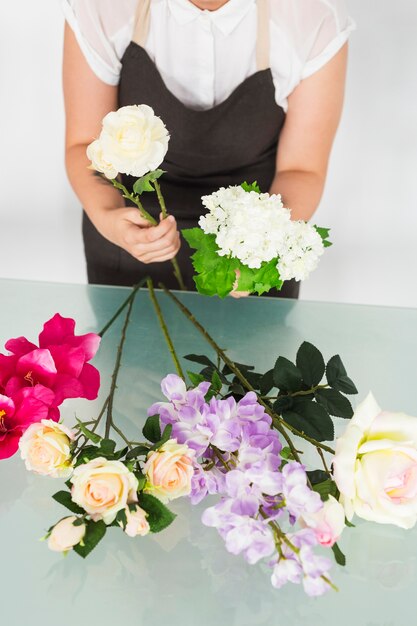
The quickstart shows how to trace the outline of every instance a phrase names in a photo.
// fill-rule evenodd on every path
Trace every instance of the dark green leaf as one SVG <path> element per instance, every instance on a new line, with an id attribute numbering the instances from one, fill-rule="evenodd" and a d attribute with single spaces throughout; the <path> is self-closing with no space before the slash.
<path id="1" fill-rule="evenodd" d="M 316 399 L 326 410 L 330 415 L 350 419 L 353 415 L 353 410 L 349 400 L 338 391 L 334 389 L 320 389 L 315 392 Z"/>
<path id="2" fill-rule="evenodd" d="M 246 192 L 250 192 L 253 191 L 259 194 L 261 193 L 261 191 L 257 183 L 257 181 L 252 182 L 254 183 L 249 183 L 245 181 L 245 182 L 242 183 L 241 186 Z"/>
<path id="3" fill-rule="evenodd" d="M 274 369 L 271 369 L 266 372 L 262 377 L 259 384 L 260 393 L 264 396 L 268 394 L 275 385 L 274 384 Z"/>
<path id="4" fill-rule="evenodd" d="M 113 458 L 114 460 L 118 460 L 125 456 L 130 448 L 126 447 L 114 453 Z"/>
<path id="5" fill-rule="evenodd" d="M 126 455 L 126 460 L 135 459 L 140 456 L 144 456 L 148 454 L 151 448 L 144 445 L 139 445 L 130 450 Z"/>
<path id="6" fill-rule="evenodd" d="M 102 520 L 95 522 L 91 520 L 87 522 L 86 534 L 83 539 L 83 545 L 79 544 L 74 546 L 73 550 L 79 555 L 84 558 L 94 549 L 104 536 L 106 532 L 106 525 Z"/>
<path id="7" fill-rule="evenodd" d="M 85 446 L 80 452 L 77 458 L 75 463 L 75 467 L 86 463 L 90 460 L 102 456 L 103 452 L 99 447 L 95 446 Z"/>
<path id="8" fill-rule="evenodd" d="M 335 543 L 332 547 L 332 551 L 333 551 L 336 563 L 342 566 L 346 566 L 346 558 L 337 543 Z"/>
<path id="9" fill-rule="evenodd" d="M 201 382 L 205 381 L 205 379 L 203 375 L 189 371 L 187 371 L 187 374 L 191 383 L 192 387 L 197 387 Z"/>
<path id="10" fill-rule="evenodd" d="M 355 528 L 355 525 L 352 523 L 346 518 L 345 519 L 345 525 L 350 528 Z"/>
<path id="11" fill-rule="evenodd" d="M 103 455 L 103 456 L 112 455 L 114 452 L 116 446 L 116 442 L 110 439 L 102 439 L 100 443 L 100 450 L 102 451 Z"/>
<path id="12" fill-rule="evenodd" d="M 120 528 L 120 524 L 122 524 L 122 528 L 125 529 L 127 522 L 126 510 L 124 509 L 123 509 L 119 511 L 118 512 L 115 519 L 111 525 L 112 526 L 119 526 Z"/>
<path id="13" fill-rule="evenodd" d="M 304 383 L 309 387 L 313 387 L 319 384 L 322 379 L 325 372 L 325 363 L 321 353 L 313 344 L 304 341 L 297 352 L 296 361 L 297 367 L 301 372 Z"/>
<path id="14" fill-rule="evenodd" d="M 165 427 L 163 432 L 159 441 L 155 442 L 156 443 L 152 446 L 151 450 L 157 450 L 161 447 L 170 439 L 172 431 L 172 424 L 167 424 Z"/>
<path id="15" fill-rule="evenodd" d="M 255 369 L 254 366 L 250 365 L 243 364 L 236 362 L 234 362 L 235 366 L 243 373 L 247 373 L 248 371 L 252 371 Z M 227 364 L 225 364 L 222 369 L 222 373 L 227 376 L 227 375 L 231 375 L 232 371 Z"/>
<path id="16" fill-rule="evenodd" d="M 137 491 L 140 492 L 143 490 L 146 484 L 147 480 L 146 475 L 145 475 L 140 471 L 135 471 L 134 474 L 138 481 L 138 486 Z"/>
<path id="17" fill-rule="evenodd" d="M 220 392 L 222 388 L 223 384 L 220 378 L 219 374 L 217 370 L 215 370 L 212 375 L 211 384 L 216 394 Z"/>
<path id="18" fill-rule="evenodd" d="M 53 499 L 68 509 L 72 512 L 76 514 L 85 514 L 85 512 L 82 508 L 72 501 L 70 492 L 64 491 L 59 491 L 52 496 Z"/>
<path id="19" fill-rule="evenodd" d="M 280 356 L 277 360 L 273 372 L 274 383 L 280 390 L 296 392 L 300 390 L 302 385 L 302 378 L 301 371 L 290 361 L 284 357 Z"/>
<path id="20" fill-rule="evenodd" d="M 189 354 L 184 356 L 185 359 L 194 362 L 207 366 L 212 366 L 216 370 L 216 366 L 207 356 L 203 355 Z"/>
<path id="21" fill-rule="evenodd" d="M 328 383 L 331 387 L 345 394 L 357 394 L 358 392 L 356 387 L 348 376 L 345 368 L 339 355 L 335 355 L 328 361 L 326 368 L 326 375 Z"/>
<path id="22" fill-rule="evenodd" d="M 150 526 L 150 531 L 156 533 L 162 531 L 172 523 L 176 516 L 173 512 L 168 509 L 162 502 L 155 497 L 149 494 L 141 493 L 139 496 L 139 504 L 148 514 L 147 520 Z"/>
<path id="23" fill-rule="evenodd" d="M 293 409 L 282 413 L 282 418 L 288 423 L 298 430 L 319 441 L 330 441 L 334 439 L 334 427 L 331 419 L 323 407 L 312 401 L 308 400 L 297 401 Z"/>
<path id="24" fill-rule="evenodd" d="M 80 431 L 84 434 L 86 438 L 97 444 L 98 443 L 100 442 L 102 438 L 98 435 L 87 428 L 81 421 L 77 419 L 77 425 Z"/>
<path id="25" fill-rule="evenodd" d="M 146 422 L 142 430 L 142 432 L 145 438 L 153 443 L 159 442 L 162 436 L 160 425 L 160 420 L 159 415 L 154 415 L 147 418 Z"/>
<path id="26" fill-rule="evenodd" d="M 328 500 L 330 494 L 334 497 L 338 497 L 338 490 L 336 485 L 334 481 L 328 478 L 324 482 L 318 483 L 313 485 L 313 490 L 317 492 L 320 496 L 323 501 Z"/>
<path id="27" fill-rule="evenodd" d="M 307 475 L 311 484 L 313 485 L 326 481 L 329 477 L 327 473 L 323 470 L 314 470 L 312 471 L 307 471 Z"/>
<path id="28" fill-rule="evenodd" d="M 273 406 L 274 413 L 280 414 L 284 411 L 287 411 L 292 409 L 294 402 L 292 397 L 287 395 L 284 395 L 279 397 L 278 398 L 274 403 Z"/>
<path id="29" fill-rule="evenodd" d="M 229 387 L 229 395 L 231 395 L 237 399 L 241 399 L 246 393 L 246 392 L 242 385 L 238 383 L 232 383 Z"/>
<path id="30" fill-rule="evenodd" d="M 133 190 L 136 194 L 140 195 L 144 192 L 150 192 L 154 191 L 154 186 L 151 184 L 165 173 L 161 168 L 156 170 L 152 171 L 143 176 L 136 180 L 133 186 Z"/>

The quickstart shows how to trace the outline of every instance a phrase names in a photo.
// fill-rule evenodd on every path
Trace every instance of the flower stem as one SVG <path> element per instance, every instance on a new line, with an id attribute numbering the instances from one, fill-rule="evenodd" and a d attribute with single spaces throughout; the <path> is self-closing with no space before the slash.
<path id="1" fill-rule="evenodd" d="M 143 218 L 145 219 L 153 225 L 157 225 L 158 222 L 145 210 L 142 204 L 138 195 L 130 193 L 125 186 L 116 179 L 112 179 L 111 181 L 114 187 L 122 191 L 122 196 L 127 199 L 134 203 L 138 208 Z"/>
<path id="2" fill-rule="evenodd" d="M 295 447 L 291 439 L 285 429 L 290 431 L 293 434 L 307 441 L 317 447 L 334 454 L 332 449 L 299 431 L 286 422 L 278 415 L 271 410 L 271 409 L 262 399 L 234 362 L 230 359 L 209 334 L 206 330 L 196 319 L 189 309 L 170 291 L 161 283 L 159 285 L 167 295 L 171 298 L 184 314 L 204 337 L 213 348 L 222 360 L 236 376 L 247 390 L 253 392 L 257 395 L 259 403 L 263 406 L 265 410 L 274 420 L 274 427 L 282 434 L 290 449 L 294 459 L 301 463 L 301 460 Z"/>
<path id="3" fill-rule="evenodd" d="M 168 215 L 164 198 L 162 193 L 161 188 L 157 179 L 156 178 L 153 182 L 156 193 L 163 217 L 164 220 Z M 173 268 L 175 277 L 179 285 L 181 291 L 185 291 L 186 289 L 178 263 L 178 262 L 175 256 L 171 261 Z"/>
<path id="4" fill-rule="evenodd" d="M 177 372 L 180 377 L 185 381 L 185 377 L 172 341 L 160 307 L 155 294 L 152 280 L 148 277 L 147 284 L 150 298 L 152 302 L 156 312 L 160 326 L 167 344 L 175 366 Z"/>
<path id="5" fill-rule="evenodd" d="M 137 292 L 147 280 L 147 276 L 138 283 L 133 287 L 132 291 L 109 321 L 105 325 L 102 330 L 98 334 L 101 338 L 105 333 L 107 331 L 129 303 L 133 299 L 135 298 Z"/>
<path id="6" fill-rule="evenodd" d="M 134 301 L 134 297 L 130 297 L 128 305 L 128 308 L 121 334 L 121 337 L 117 352 L 116 360 L 112 376 L 112 380 L 108 398 L 105 431 L 104 437 L 108 438 L 112 424 L 112 413 L 114 396 L 116 388 L 117 378 L 119 372 L 124 344 L 125 341 L 127 328 L 130 320 L 130 316 Z"/>
<path id="7" fill-rule="evenodd" d="M 317 451 L 321 459 L 324 469 L 324 470 L 332 479 L 332 475 L 327 465 L 323 452 L 320 448 L 316 448 Z"/>

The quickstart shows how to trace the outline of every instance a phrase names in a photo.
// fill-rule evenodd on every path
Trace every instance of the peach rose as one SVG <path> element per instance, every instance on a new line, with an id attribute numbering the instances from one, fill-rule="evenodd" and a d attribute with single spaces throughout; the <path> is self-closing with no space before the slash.
<path id="1" fill-rule="evenodd" d="M 166 502 L 190 494 L 191 490 L 191 480 L 194 472 L 193 463 L 194 452 L 184 444 L 180 444 L 174 439 L 167 441 L 158 451 L 153 451 L 148 455 L 144 470 L 147 477 L 147 482 L 145 491 L 159 498 L 161 501 Z"/>
<path id="2" fill-rule="evenodd" d="M 70 450 L 71 443 L 74 439 L 74 433 L 65 426 L 48 419 L 44 419 L 39 422 L 30 425 L 20 439 L 19 444 L 22 459 L 24 460 L 27 469 L 36 473 L 52 477 L 68 477 L 72 472 L 72 460 Z"/>
<path id="3" fill-rule="evenodd" d="M 343 506 L 330 494 L 329 498 L 323 503 L 323 507 L 317 512 L 312 514 L 304 515 L 300 520 L 301 525 L 309 528 L 313 530 L 319 543 L 326 547 L 332 547 L 338 540 L 345 526 L 345 514 Z"/>
<path id="4" fill-rule="evenodd" d="M 75 468 L 70 480 L 73 485 L 71 492 L 72 500 L 86 511 L 94 521 L 103 520 L 107 525 L 113 522 L 118 512 L 125 508 L 127 504 L 137 501 L 138 480 L 121 461 L 112 461 L 99 457 Z"/>
<path id="5" fill-rule="evenodd" d="M 146 518 L 148 514 L 137 504 L 134 510 L 130 510 L 130 508 L 126 506 L 126 513 L 127 523 L 124 530 L 127 535 L 131 537 L 139 536 L 143 536 L 147 535 L 150 531 L 150 527 L 148 522 Z"/>
<path id="6" fill-rule="evenodd" d="M 345 506 L 346 517 L 350 520 L 355 514 L 364 519 L 381 523 L 390 523 L 407 529 L 413 527 L 417 520 L 417 418 L 400 413 L 382 412 L 373 395 L 369 394 L 367 398 L 359 405 L 343 436 L 337 440 L 334 461 L 334 478 L 341 494 L 341 503 Z"/>
<path id="7" fill-rule="evenodd" d="M 66 552 L 72 549 L 76 545 L 80 543 L 84 537 L 86 532 L 86 527 L 84 523 L 76 526 L 73 524 L 78 518 L 75 516 L 70 516 L 63 519 L 56 524 L 49 535 L 48 542 L 48 546 L 51 550 L 59 552 Z"/>

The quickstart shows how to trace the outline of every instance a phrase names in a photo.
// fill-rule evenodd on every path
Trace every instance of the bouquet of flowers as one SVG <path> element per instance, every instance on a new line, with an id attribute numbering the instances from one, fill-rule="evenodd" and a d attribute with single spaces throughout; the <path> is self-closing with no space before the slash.
<path id="1" fill-rule="evenodd" d="M 149 293 L 178 373 L 165 376 L 160 385 L 166 400 L 151 405 L 139 441 L 129 441 L 114 421 L 113 406 L 126 334 L 137 287 L 100 334 L 74 335 L 74 320 L 56 315 L 45 324 L 37 346 L 21 336 L 5 343 L 9 354 L 0 356 L 0 458 L 8 458 L 19 450 L 28 470 L 56 479 L 65 479 L 67 489 L 60 489 L 53 497 L 71 512 L 48 529 L 46 536 L 50 549 L 63 552 L 73 551 L 85 558 L 113 526 L 133 538 L 164 530 L 176 517 L 166 504 L 177 497 L 189 497 L 192 504 L 201 503 L 208 495 L 218 497 L 202 514 L 202 523 L 217 529 L 230 553 L 243 556 L 249 563 L 265 562 L 271 569 L 271 584 L 278 589 L 287 582 L 301 583 L 308 595 L 319 595 L 334 586 L 329 575 L 331 561 L 322 550 L 331 549 L 337 562 L 343 566 L 345 558 L 337 543 L 345 527 L 350 526 L 353 515 L 381 523 L 392 523 L 408 529 L 417 521 L 417 419 L 404 414 L 382 412 L 371 394 L 353 411 L 346 395 L 358 393 L 337 354 L 326 362 L 318 349 L 306 341 L 300 346 L 294 363 L 280 356 L 272 369 L 264 373 L 256 372 L 253 366 L 234 363 L 173 293 L 166 292 L 216 352 L 217 363 L 205 355 L 188 354 L 185 358 L 202 366 L 202 370 L 184 375 L 150 280 Z M 128 306 L 108 395 L 98 416 L 70 427 L 60 421 L 60 405 L 68 397 L 96 398 L 100 375 L 90 363 L 107 328 L 124 308 Z M 293 436 L 316 449 L 322 469 L 306 468 Z M 350 420 L 344 434 L 337 439 L 335 450 L 326 443 L 334 439 L 333 417 Z M 97 433 L 102 422 L 105 432 Z"/>

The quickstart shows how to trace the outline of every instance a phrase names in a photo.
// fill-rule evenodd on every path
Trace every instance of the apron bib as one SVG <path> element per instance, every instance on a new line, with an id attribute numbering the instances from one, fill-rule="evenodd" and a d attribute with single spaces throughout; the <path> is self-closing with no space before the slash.
<path id="1" fill-rule="evenodd" d="M 204 211 L 200 196 L 211 194 L 220 187 L 257 181 L 262 191 L 268 191 L 275 175 L 277 145 L 285 117 L 283 109 L 275 102 L 275 89 L 269 63 L 269 23 L 268 0 L 258 0 L 257 71 L 241 83 L 223 102 L 208 110 L 194 110 L 184 105 L 166 86 L 156 66 L 144 48 L 149 28 L 151 0 L 139 0 L 133 37 L 122 59 L 118 107 L 146 103 L 161 117 L 171 135 L 167 155 L 160 167 L 166 171 L 160 181 L 168 212 L 176 217 L 179 229 L 197 226 L 197 220 Z M 148 273 L 154 280 L 164 282 L 169 288 L 178 288 L 170 262 L 143 264 L 101 236 L 84 213 L 83 232 L 89 282 L 100 284 L 132 285 Z M 177 257 L 187 289 L 195 290 L 192 265 L 190 259 L 192 252 L 184 239 Z M 145 194 L 144 207 L 157 219 L 160 212 L 156 194 Z M 289 281 L 280 292 L 269 293 L 274 296 L 298 297 L 299 283 Z M 130 190 L 135 179 L 123 175 L 123 182 Z"/>

